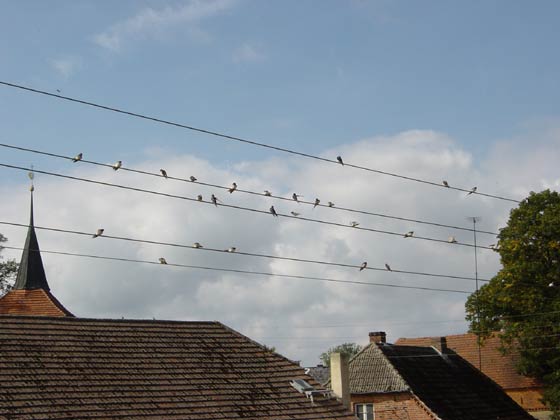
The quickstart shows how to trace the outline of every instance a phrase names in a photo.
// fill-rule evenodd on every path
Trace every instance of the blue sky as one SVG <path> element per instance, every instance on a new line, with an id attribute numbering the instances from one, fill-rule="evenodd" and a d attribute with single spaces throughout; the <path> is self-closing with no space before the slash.
<path id="1" fill-rule="evenodd" d="M 558 2 L 484 1 L 267 1 L 233 0 L 181 1 L 0 1 L 0 80 L 61 94 L 332 158 L 341 153 L 347 162 L 464 187 L 521 199 L 533 190 L 560 189 L 560 111 Z M 315 364 L 321 351 L 342 341 L 366 342 L 368 331 L 387 330 L 389 342 L 401 337 L 465 332 L 463 295 L 288 282 L 275 278 L 252 282 L 242 275 L 186 272 L 158 266 L 133 266 L 44 254 L 47 277 L 56 296 L 78 316 L 218 320 L 306 364 Z M 258 191 L 268 189 L 288 197 L 294 192 L 355 209 L 464 226 L 466 216 L 483 216 L 479 228 L 494 231 L 505 225 L 512 203 L 422 185 L 226 141 L 0 86 L 0 142 L 70 155 L 80 152 L 88 159 L 154 171 L 164 168 L 173 176 L 196 175 L 200 180 Z M 472 276 L 473 250 L 447 244 L 449 234 L 469 243 L 470 233 L 359 215 L 361 226 L 443 239 L 443 243 L 430 243 L 251 214 L 78 183 L 37 175 L 35 196 L 36 224 L 92 232 L 103 226 L 107 234 L 189 244 L 195 241 L 222 249 L 232 246 L 250 252 L 382 267 L 387 262 L 399 269 Z M 162 255 L 170 262 L 289 274 L 471 290 L 473 285 L 432 278 L 411 278 L 395 273 L 371 272 L 224 256 L 152 246 L 68 237 L 42 231 L 38 235 L 42 250 L 80 252 L 157 261 Z M 0 161 L 194 197 L 212 193 L 209 188 L 37 156 L 0 148 Z M 0 168 L 0 198 L 0 221 L 28 222 L 27 177 L 21 172 Z M 292 202 L 274 202 L 280 212 L 296 211 L 308 216 L 348 225 L 348 215 L 333 209 L 307 209 Z M 268 211 L 271 201 L 267 198 L 217 192 L 224 202 Z M 488 279 L 501 268 L 497 254 L 480 250 L 479 273 Z M 1 225 L 0 230 L 14 247 L 23 244 L 25 230 Z M 3 257 L 19 259 L 19 251 L 3 250 Z M 488 246 L 495 238 L 482 237 Z"/>
<path id="2" fill-rule="evenodd" d="M 72 1 L 42 2 L 2 2 L 0 52 L 2 79 L 109 104 L 204 127 L 311 152 L 374 135 L 388 135 L 410 129 L 431 129 L 448 133 L 477 156 L 486 153 L 493 141 L 516 134 L 526 121 L 559 115 L 559 57 L 555 53 L 558 32 L 556 19 L 560 8 L 557 2 L 484 1 L 476 2 L 442 1 L 413 2 L 393 1 L 321 1 L 264 2 L 242 0 L 221 2 L 204 16 L 173 20 L 190 3 L 137 1 L 105 2 Z M 173 151 L 192 151 L 222 162 L 238 158 L 270 155 L 248 147 L 227 146 L 221 141 L 58 102 L 1 87 L 0 102 L 5 120 L 2 135 L 33 146 L 46 143 L 61 150 L 70 146 L 96 153 L 88 148 L 91 143 L 110 148 L 117 154 L 150 147 L 155 140 Z M 121 43 L 116 51 L 95 41 L 100 34 L 113 35 Z M 135 28 L 125 28 L 134 18 L 145 17 Z M 154 21 L 145 18 L 149 8 L 158 18 Z"/>

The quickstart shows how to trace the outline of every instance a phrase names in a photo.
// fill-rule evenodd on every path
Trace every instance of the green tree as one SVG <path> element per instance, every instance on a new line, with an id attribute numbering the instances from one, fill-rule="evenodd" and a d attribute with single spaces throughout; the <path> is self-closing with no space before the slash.
<path id="1" fill-rule="evenodd" d="M 546 190 L 539 193 L 531 193 L 517 208 L 512 210 L 507 226 L 500 231 L 496 250 L 500 255 L 502 268 L 494 278 L 469 297 L 466 303 L 467 319 L 470 323 L 470 329 L 483 339 L 496 331 L 501 336 L 504 352 L 518 351 L 521 357 L 518 366 L 519 373 L 542 380 L 545 386 L 544 402 L 554 411 L 553 419 L 560 420 L 560 194 Z"/>
<path id="2" fill-rule="evenodd" d="M 2 262 L 3 257 L 0 255 L 0 296 L 3 296 L 6 292 L 10 290 L 13 284 L 14 279 L 17 272 L 17 263 L 13 260 L 9 260 L 5 262 Z M 3 248 L 1 244 L 7 241 L 7 239 L 4 235 L 0 234 L 0 253 Z"/>
<path id="3" fill-rule="evenodd" d="M 355 343 L 344 343 L 330 348 L 319 356 L 324 366 L 330 367 L 330 355 L 333 353 L 338 353 L 347 354 L 351 358 L 360 351 L 364 348 L 360 345 Z"/>

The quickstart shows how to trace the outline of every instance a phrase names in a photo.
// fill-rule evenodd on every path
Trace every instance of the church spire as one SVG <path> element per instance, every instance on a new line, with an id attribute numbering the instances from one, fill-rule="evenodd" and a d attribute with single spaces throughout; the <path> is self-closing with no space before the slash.
<path id="1" fill-rule="evenodd" d="M 18 271 L 16 281 L 13 288 L 17 290 L 22 290 L 42 289 L 46 291 L 50 290 L 46 277 L 41 257 L 37 238 L 34 227 L 33 202 L 33 192 L 34 188 L 32 183 L 31 189 L 30 221 L 27 236 Z"/>

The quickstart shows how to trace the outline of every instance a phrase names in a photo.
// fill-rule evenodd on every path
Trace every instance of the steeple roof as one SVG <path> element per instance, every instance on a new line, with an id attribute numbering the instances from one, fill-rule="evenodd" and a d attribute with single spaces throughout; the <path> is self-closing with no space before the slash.
<path id="1" fill-rule="evenodd" d="M 47 281 L 34 226 L 33 207 L 33 186 L 31 189 L 31 208 L 30 221 L 25 244 L 14 287 L 5 295 L 0 298 L 0 315 L 15 315 L 67 317 L 74 317 L 50 292 L 50 288 Z"/>
<path id="2" fill-rule="evenodd" d="M 31 192 L 30 221 L 25 244 L 14 287 L 17 290 L 27 290 L 42 289 L 46 291 L 50 290 L 46 277 L 43 265 L 38 242 L 34 227 L 33 202 L 33 192 Z"/>

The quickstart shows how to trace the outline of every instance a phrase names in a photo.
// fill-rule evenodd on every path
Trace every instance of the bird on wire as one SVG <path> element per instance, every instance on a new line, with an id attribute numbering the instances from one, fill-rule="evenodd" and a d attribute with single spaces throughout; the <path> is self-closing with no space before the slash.
<path id="1" fill-rule="evenodd" d="M 387 270 L 388 271 L 392 271 L 392 270 L 389 264 L 385 263 L 385 267 Z"/>
<path id="2" fill-rule="evenodd" d="M 300 213 L 292 211 L 290 212 L 294 217 L 298 217 L 300 214 Z"/>
<path id="3" fill-rule="evenodd" d="M 168 177 L 166 170 L 162 169 L 160 169 L 160 172 L 163 177 L 167 179 Z"/>
<path id="4" fill-rule="evenodd" d="M 211 200 L 213 204 L 217 207 L 218 205 L 218 201 L 217 197 L 213 194 L 211 196 Z"/>
<path id="5" fill-rule="evenodd" d="M 467 196 L 472 194 L 476 192 L 477 191 L 477 187 L 476 186 L 472 188 L 467 194 Z"/>
<path id="6" fill-rule="evenodd" d="M 273 195 L 272 194 L 270 191 L 266 190 L 264 190 L 264 195 L 269 197 Z"/>
<path id="7" fill-rule="evenodd" d="M 120 161 L 118 161 L 112 165 L 112 168 L 116 171 L 122 167 L 122 161 L 118 160 Z"/>
<path id="8" fill-rule="evenodd" d="M 202 195 L 198 195 L 197 198 L 198 201 L 203 201 L 203 196 Z"/>
<path id="9" fill-rule="evenodd" d="M 410 231 L 406 233 L 405 232 L 404 238 L 408 238 L 413 237 L 414 233 L 414 231 Z"/>
<path id="10" fill-rule="evenodd" d="M 330 201 L 328 203 L 328 207 L 332 207 L 331 208 L 335 206 L 335 203 L 334 203 Z"/>
<path id="11" fill-rule="evenodd" d="M 274 207 L 275 206 L 271 206 L 269 210 L 270 212 L 274 217 L 278 217 L 278 215 Z"/>
<path id="12" fill-rule="evenodd" d="M 165 258 L 164 257 L 160 257 L 159 260 L 160 264 L 167 265 L 167 262 Z"/>
<path id="13" fill-rule="evenodd" d="M 190 179 L 191 182 L 196 182 L 197 180 L 197 178 L 191 175 L 189 179 Z"/>
<path id="14" fill-rule="evenodd" d="M 342 156 L 337 156 L 337 158 L 336 158 L 338 162 L 342 165 L 344 165 L 343 160 L 341 157 Z"/>
<path id="15" fill-rule="evenodd" d="M 355 221 L 351 221 L 350 224 L 351 227 L 355 227 L 359 226 L 359 223 Z"/>
<path id="16" fill-rule="evenodd" d="M 445 180 L 443 180 L 442 183 L 445 187 L 449 188 L 449 185 L 447 181 Z"/>
<path id="17" fill-rule="evenodd" d="M 360 267 L 359 270 L 359 271 L 363 271 L 367 266 L 367 262 L 363 262 Z"/>
<path id="18" fill-rule="evenodd" d="M 314 208 L 320 204 L 320 199 L 316 198 L 314 202 L 314 204 L 313 208 Z"/>
<path id="19" fill-rule="evenodd" d="M 455 237 L 454 236 L 450 236 L 448 239 L 448 242 L 451 243 L 457 243 L 457 241 Z"/>
<path id="20" fill-rule="evenodd" d="M 193 247 L 193 248 L 198 249 L 203 248 L 203 246 L 198 242 L 194 242 Z"/>
<path id="21" fill-rule="evenodd" d="M 235 253 L 236 251 L 236 247 L 231 247 L 226 250 L 229 253 Z"/>
<path id="22" fill-rule="evenodd" d="M 237 188 L 237 186 L 236 182 L 233 182 L 231 187 L 228 190 L 230 194 L 234 192 Z"/>
<path id="23" fill-rule="evenodd" d="M 95 234 L 93 234 L 92 238 L 96 238 L 102 235 L 103 235 L 104 231 L 104 229 L 100 228 L 99 230 L 98 228 Z"/>
<path id="24" fill-rule="evenodd" d="M 299 197 L 304 197 L 301 195 L 299 195 L 295 193 L 293 193 L 292 198 L 295 201 L 299 203 Z"/>
<path id="25" fill-rule="evenodd" d="M 83 156 L 83 153 L 79 153 L 79 154 L 75 156 L 72 160 L 73 163 L 74 161 L 74 163 L 82 160 Z"/>

